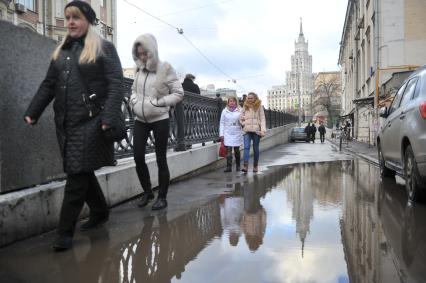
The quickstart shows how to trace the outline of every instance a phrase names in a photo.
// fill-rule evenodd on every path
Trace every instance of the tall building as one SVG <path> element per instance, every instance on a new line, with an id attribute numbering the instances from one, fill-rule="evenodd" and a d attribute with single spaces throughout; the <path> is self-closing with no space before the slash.
<path id="1" fill-rule="evenodd" d="M 8 21 L 20 26 L 49 37 L 56 41 L 62 41 L 66 34 L 66 24 L 64 14 L 64 8 L 70 0 L 0 0 L 0 20 Z M 116 44 L 117 13 L 116 0 L 87 0 L 86 2 L 90 3 L 96 13 L 98 20 L 98 24 L 95 28 L 102 37 Z"/>
<path id="2" fill-rule="evenodd" d="M 309 53 L 308 48 L 308 41 L 306 41 L 303 33 L 302 20 L 300 23 L 300 31 L 299 36 L 295 44 L 295 53 L 291 57 L 291 71 L 286 72 L 286 81 L 285 85 L 273 86 L 271 90 L 268 90 L 267 100 L 268 102 L 268 108 L 272 109 L 281 110 L 288 112 L 298 112 L 299 103 L 298 98 L 300 92 L 300 102 L 303 114 L 308 117 L 312 116 L 311 108 L 313 89 L 312 57 Z"/>
<path id="3" fill-rule="evenodd" d="M 357 140 L 374 143 L 381 121 L 377 116 L 377 109 L 392 100 L 397 89 L 412 70 L 416 69 L 420 65 L 426 64 L 426 17 L 426 0 L 395 0 L 391 1 L 385 0 L 348 0 L 346 13 L 341 40 L 338 64 L 341 66 L 342 78 L 342 118 L 351 120 L 353 127 L 353 135 Z"/>

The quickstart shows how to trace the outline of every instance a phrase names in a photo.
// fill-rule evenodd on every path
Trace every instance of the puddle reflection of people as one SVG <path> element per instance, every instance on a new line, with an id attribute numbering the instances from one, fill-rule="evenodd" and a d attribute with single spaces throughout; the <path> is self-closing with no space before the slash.
<path id="1" fill-rule="evenodd" d="M 85 246 L 81 245 L 81 251 L 77 250 L 62 254 L 54 254 L 53 262 L 59 264 L 60 270 L 60 282 L 70 283 L 81 282 L 100 282 L 101 278 L 108 276 L 111 280 L 110 274 L 104 274 L 107 272 L 110 265 L 111 258 L 109 255 L 110 250 L 109 245 L 109 232 L 105 227 L 101 227 L 96 230 L 90 232 L 86 234 L 89 239 L 88 252 L 84 253 L 86 251 Z"/>
<path id="2" fill-rule="evenodd" d="M 257 182 L 258 180 L 257 176 L 255 176 L 255 182 L 248 184 L 244 184 L 243 188 L 244 206 L 244 211 L 242 220 L 241 224 L 242 230 L 245 236 L 245 239 L 250 251 L 254 252 L 258 249 L 263 242 L 263 238 L 265 233 L 266 228 L 267 218 L 266 212 L 260 202 L 260 198 L 263 194 L 265 188 L 264 188 Z"/>
<path id="3" fill-rule="evenodd" d="M 176 262 L 182 262 L 182 266 L 184 267 L 183 260 L 179 259 L 179 257 L 183 257 L 185 251 L 179 250 L 183 245 L 176 244 L 173 256 L 170 252 L 171 246 L 171 230 L 165 213 L 155 216 L 149 216 L 144 219 L 144 225 L 141 233 L 141 237 L 136 249 L 132 264 L 132 271 L 136 282 L 171 282 L 171 279 L 175 274 L 178 279 L 184 270 L 175 271 L 175 267 L 179 266 Z M 158 221 L 158 227 L 154 224 L 156 216 Z M 171 265 L 171 261 L 175 261 L 175 264 Z"/>
<path id="4" fill-rule="evenodd" d="M 234 193 L 233 195 L 224 196 L 221 200 L 220 208 L 221 220 L 222 227 L 229 236 L 229 242 L 231 246 L 237 246 L 241 233 L 241 223 L 244 211 L 244 199 L 242 194 L 241 183 L 236 183 Z"/>

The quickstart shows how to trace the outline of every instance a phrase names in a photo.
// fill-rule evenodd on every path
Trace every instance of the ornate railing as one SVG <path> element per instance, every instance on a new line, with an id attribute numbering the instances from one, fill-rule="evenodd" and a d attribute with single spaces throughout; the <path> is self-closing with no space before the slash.
<path id="1" fill-rule="evenodd" d="M 168 147 L 180 150 L 184 150 L 194 144 L 200 143 L 204 144 L 210 141 L 216 142 L 219 138 L 219 122 L 221 111 L 225 106 L 225 102 L 219 97 L 215 99 L 188 92 L 185 92 L 184 100 L 170 111 L 170 130 Z M 128 104 L 129 98 L 131 94 L 131 86 L 134 80 L 126 78 L 124 82 L 126 93 L 122 108 L 125 114 L 128 134 L 127 138 L 119 143 L 115 143 L 115 150 L 116 158 L 128 157 L 133 155 L 133 132 L 134 116 Z M 272 110 L 265 110 L 266 123 L 267 129 L 283 126 L 297 121 L 297 117 L 284 112 Z M 147 152 L 154 152 L 154 139 L 150 135 L 147 145 Z M 183 129 L 179 129 L 178 123 L 181 118 L 183 121 Z"/>

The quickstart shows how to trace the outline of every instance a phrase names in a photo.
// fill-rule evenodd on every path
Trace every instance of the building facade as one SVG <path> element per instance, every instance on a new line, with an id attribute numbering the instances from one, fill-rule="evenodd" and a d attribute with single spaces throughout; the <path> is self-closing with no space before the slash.
<path id="1" fill-rule="evenodd" d="M 418 66 L 426 64 L 426 20 L 423 15 L 426 14 L 426 1 L 422 0 L 349 0 L 340 45 L 340 50 L 338 63 L 341 67 L 342 79 L 342 118 L 351 120 L 353 127 L 354 138 L 374 144 L 381 121 L 378 117 L 377 111 L 389 98 L 395 91 L 385 86 L 390 85 L 398 86 L 404 78 L 393 74 L 415 70 Z"/>
<path id="2" fill-rule="evenodd" d="M 300 31 L 299 36 L 295 44 L 295 53 L 291 57 L 291 71 L 286 72 L 286 82 L 284 85 L 274 86 L 268 91 L 267 98 L 268 108 L 278 110 L 282 110 L 288 112 L 298 112 L 299 104 L 299 92 L 300 94 L 300 102 L 303 114 L 307 117 L 311 117 L 312 115 L 311 107 L 312 103 L 313 86 L 312 57 L 308 51 L 308 43 L 305 39 L 303 32 L 302 21 L 300 24 Z"/>
<path id="3" fill-rule="evenodd" d="M 64 8 L 70 0 L 0 0 L 0 20 L 9 21 L 19 26 L 24 27 L 51 38 L 58 42 L 62 41 L 66 34 L 66 24 L 64 14 Z M 96 13 L 98 20 L 96 27 L 97 32 L 104 38 L 116 44 L 117 17 L 116 8 L 116 0 L 87 0 L 86 2 L 90 3 Z"/>

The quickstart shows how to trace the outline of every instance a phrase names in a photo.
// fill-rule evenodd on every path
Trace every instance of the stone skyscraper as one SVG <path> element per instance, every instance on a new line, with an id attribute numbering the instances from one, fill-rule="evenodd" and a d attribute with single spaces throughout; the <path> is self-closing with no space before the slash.
<path id="1" fill-rule="evenodd" d="M 312 116 L 311 111 L 311 106 L 313 90 L 312 57 L 308 51 L 308 43 L 305 39 L 303 32 L 302 21 L 300 24 L 300 31 L 299 36 L 295 44 L 295 53 L 291 57 L 291 71 L 286 72 L 286 85 L 273 86 L 271 90 L 268 90 L 268 97 L 267 95 L 268 107 L 271 109 L 284 110 L 288 112 L 296 112 L 298 108 L 298 95 L 300 91 L 301 97 L 302 113 L 306 116 Z"/>

